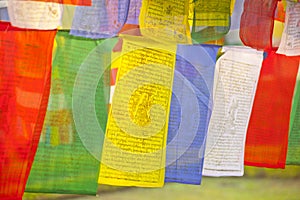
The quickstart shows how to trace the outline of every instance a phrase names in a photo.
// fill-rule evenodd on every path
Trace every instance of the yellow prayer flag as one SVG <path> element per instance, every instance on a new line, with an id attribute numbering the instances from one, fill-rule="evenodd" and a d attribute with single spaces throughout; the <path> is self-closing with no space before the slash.
<path id="1" fill-rule="evenodd" d="M 229 26 L 230 22 L 230 15 L 233 9 L 232 7 L 234 2 L 229 0 L 198 0 L 194 2 L 194 13 L 195 11 L 194 18 L 194 26 L 225 26 L 223 27 Z"/>
<path id="2" fill-rule="evenodd" d="M 139 18 L 141 31 L 142 35 L 155 40 L 175 42 L 182 43 L 191 43 L 190 28 L 188 21 L 189 11 L 189 0 L 182 0 L 178 1 L 172 0 L 143 0 Z"/>
<path id="3" fill-rule="evenodd" d="M 164 184 L 166 145 L 167 137 L 172 85 L 176 55 L 176 45 L 168 46 L 159 44 L 143 37 L 129 36 L 124 36 L 121 59 L 121 65 L 118 70 L 117 81 L 108 120 L 101 161 L 99 178 L 98 182 L 102 184 L 129 186 L 160 187 Z"/>

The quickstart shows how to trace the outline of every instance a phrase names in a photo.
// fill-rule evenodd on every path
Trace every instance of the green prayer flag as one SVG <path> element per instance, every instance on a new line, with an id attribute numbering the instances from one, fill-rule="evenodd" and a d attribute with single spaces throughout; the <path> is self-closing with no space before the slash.
<path id="1" fill-rule="evenodd" d="M 101 151 L 106 126 L 110 88 L 110 61 L 111 51 L 116 42 L 116 39 L 100 40 L 95 40 L 79 37 L 72 36 L 66 31 L 59 31 L 56 36 L 56 51 L 53 62 L 50 96 L 45 120 L 38 148 L 30 175 L 26 187 L 26 192 L 35 192 L 83 194 L 96 194 L 98 185 L 97 182 L 99 171 Z"/>
<path id="2" fill-rule="evenodd" d="M 300 81 L 298 78 L 297 80 L 294 95 L 292 107 L 290 122 L 289 134 L 288 147 L 287 157 L 286 160 L 286 164 L 295 165 L 300 165 L 300 85 Z"/>

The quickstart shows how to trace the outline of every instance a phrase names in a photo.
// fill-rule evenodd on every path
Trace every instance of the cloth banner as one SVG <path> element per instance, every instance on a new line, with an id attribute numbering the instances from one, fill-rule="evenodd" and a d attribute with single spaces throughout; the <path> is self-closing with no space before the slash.
<path id="1" fill-rule="evenodd" d="M 278 50 L 277 53 L 282 54 L 284 54 L 288 56 L 300 56 L 300 2 L 298 3 L 287 2 L 286 15 L 285 23 L 284 28 L 280 45 Z"/>
<path id="2" fill-rule="evenodd" d="M 31 192 L 67 193 L 78 194 L 96 194 L 97 188 L 97 181 L 99 170 L 99 163 L 107 118 L 107 110 L 109 98 L 109 83 L 110 53 L 115 41 L 111 44 L 105 43 L 101 40 L 94 40 L 78 37 L 70 36 L 68 31 L 58 31 L 56 38 L 57 47 L 53 63 L 51 92 L 45 120 L 41 137 L 31 173 L 27 184 L 26 191 Z"/>
<path id="3" fill-rule="evenodd" d="M 189 11 L 189 0 L 174 1 L 172 0 L 143 0 L 139 18 L 139 21 L 142 35 L 153 40 L 166 41 L 181 43 L 191 43 L 190 29 L 188 21 Z"/>
<path id="4" fill-rule="evenodd" d="M 272 38 L 274 22 L 274 18 L 275 12 L 277 5 L 277 0 L 245 0 L 243 13 L 241 17 L 240 26 L 240 37 L 244 45 L 257 49 L 262 50 L 269 50 L 273 48 L 272 42 Z"/>
<path id="5" fill-rule="evenodd" d="M 63 6 L 57 3 L 47 2 L 32 1 L 22 0 L 8 0 L 8 12 L 10 21 L 12 25 L 17 27 L 24 28 L 28 28 L 42 30 L 46 30 L 57 29 L 58 26 L 61 25 L 61 19 L 63 11 Z"/>
<path id="6" fill-rule="evenodd" d="M 92 6 L 88 7 L 76 7 L 73 22 L 70 33 L 73 35 L 96 39 L 99 38 L 108 38 L 116 36 L 121 29 L 124 25 L 127 19 L 129 7 L 129 0 L 92 0 Z"/>
<path id="7" fill-rule="evenodd" d="M 193 13 L 193 22 L 191 35 L 193 40 L 199 43 L 207 42 L 208 41 L 220 39 L 222 37 L 228 32 L 230 28 L 230 23 L 231 7 L 235 6 L 230 2 L 236 2 L 233 0 L 195 0 L 192 5 Z"/>
<path id="8" fill-rule="evenodd" d="M 167 145 L 165 182 L 175 182 L 193 184 L 200 184 L 202 175 L 202 170 L 204 154 L 206 134 L 211 113 L 212 107 L 212 95 L 214 72 L 216 57 L 219 47 L 211 45 L 179 45 L 177 49 L 177 53 L 174 78 L 172 90 L 173 90 L 170 113 Z"/>
<path id="9" fill-rule="evenodd" d="M 142 0 L 130 0 L 130 4 L 129 8 L 128 15 L 127 19 L 126 24 L 133 24 L 138 25 L 139 23 L 139 19 L 140 11 L 142 3 Z"/>
<path id="10" fill-rule="evenodd" d="M 244 172 L 244 149 L 247 129 L 256 88 L 263 59 L 263 53 L 264 52 L 245 47 L 223 47 L 224 54 L 219 58 L 216 64 L 214 86 L 214 105 L 208 130 L 204 159 L 203 176 L 242 176 Z"/>
<path id="11" fill-rule="evenodd" d="M 91 0 L 17 0 L 20 1 L 32 1 L 45 2 L 49 2 L 63 4 L 73 5 L 82 6 L 91 6 L 92 4 Z"/>
<path id="12" fill-rule="evenodd" d="M 104 184 L 126 186 L 155 187 L 162 187 L 164 184 L 167 135 L 169 114 L 172 91 L 173 77 L 175 65 L 176 45 L 166 45 L 144 38 L 145 37 L 123 35 L 123 41 L 121 66 L 118 67 L 117 82 L 115 88 L 108 120 L 100 168 L 99 183 Z"/>
<path id="13" fill-rule="evenodd" d="M 262 167 L 277 168 L 284 168 L 285 166 L 288 141 L 289 126 L 291 106 L 299 63 L 297 59 L 278 54 L 273 51 L 268 51 L 265 59 L 263 63 L 255 97 L 247 134 L 245 152 L 245 165 Z"/>
<path id="14" fill-rule="evenodd" d="M 291 114 L 289 132 L 288 149 L 286 161 L 286 164 L 291 165 L 300 165 L 300 131 L 299 133 L 300 127 L 300 114 L 299 116 L 300 108 L 300 102 L 299 104 L 300 98 L 300 88 L 299 71 L 298 73 L 297 82 L 296 84 L 293 101 Z M 300 60 L 300 57 L 297 58 Z"/>
<path id="15" fill-rule="evenodd" d="M 51 63 L 53 42 L 56 31 L 40 31 L 25 29 L 21 29 L 13 27 L 8 23 L 0 22 L 0 41 L 1 55 L 0 84 L 0 166 L 0 199 L 21 199 L 24 192 L 25 187 L 37 147 L 40 136 L 47 106 L 50 88 Z"/>

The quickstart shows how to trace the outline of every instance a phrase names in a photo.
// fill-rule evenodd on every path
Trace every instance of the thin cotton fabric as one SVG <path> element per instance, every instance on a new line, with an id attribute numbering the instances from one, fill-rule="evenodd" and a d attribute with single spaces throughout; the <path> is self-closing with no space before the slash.
<path id="1" fill-rule="evenodd" d="M 78 37 L 70 36 L 69 32 L 59 31 L 56 37 L 57 48 L 53 62 L 52 81 L 50 98 L 42 133 L 38 149 L 30 176 L 25 191 L 32 192 L 66 193 L 79 194 L 96 194 L 98 185 L 97 181 L 99 170 L 99 163 L 107 117 L 107 111 L 109 96 L 109 76 L 110 50 L 107 49 L 108 46 L 100 40 L 94 40 Z"/>
<path id="2" fill-rule="evenodd" d="M 272 38 L 274 22 L 274 18 L 275 12 L 277 5 L 277 0 L 245 0 L 243 13 L 241 17 L 240 28 L 240 37 L 244 45 L 260 50 L 269 50 L 273 48 L 272 43 Z"/>
<path id="3" fill-rule="evenodd" d="M 214 83 L 214 105 L 208 129 L 207 136 L 203 170 L 202 173 L 205 176 L 242 176 L 244 173 L 244 149 L 247 129 L 253 103 L 256 88 L 263 59 L 263 52 L 253 49 L 245 47 L 223 47 L 224 54 L 219 58 L 216 64 Z"/>
<path id="4" fill-rule="evenodd" d="M 0 162 L 0 199 L 22 199 L 26 183 L 38 144 L 49 97 L 51 68 L 52 46 L 56 31 L 40 31 L 15 28 L 8 23 L 0 22 L 0 60 L 1 64 L 0 75 Z"/>
<path id="5" fill-rule="evenodd" d="M 142 0 L 130 0 L 130 4 L 129 8 L 128 15 L 127 19 L 126 24 L 133 24 L 138 25 L 139 23 L 139 16 L 142 3 Z"/>
<path id="6" fill-rule="evenodd" d="M 199 43 L 207 42 L 208 41 L 220 39 L 223 36 L 229 31 L 230 27 L 230 14 L 231 0 L 195 0 L 192 5 L 193 9 L 193 22 L 191 35 L 193 40 Z"/>
<path id="7" fill-rule="evenodd" d="M 201 182 L 203 161 L 204 157 L 205 139 L 212 108 L 212 92 L 216 57 L 219 47 L 211 45 L 193 45 L 187 46 L 179 45 L 177 49 L 177 54 L 174 77 L 173 88 L 172 86 L 173 93 L 171 103 L 167 144 L 165 182 L 175 182 L 191 184 L 200 184 Z"/>
<path id="8" fill-rule="evenodd" d="M 45 2 L 21 0 L 8 0 L 8 12 L 10 21 L 12 25 L 21 28 L 26 28 L 42 30 L 48 30 L 57 29 L 58 26 L 61 25 L 61 19 L 63 8 L 61 4 L 49 2 Z"/>
<path id="9" fill-rule="evenodd" d="M 142 35 L 153 40 L 161 42 L 191 43 L 190 28 L 188 21 L 189 11 L 189 0 L 174 1 L 172 0 L 143 0 L 139 18 L 139 21 Z"/>
<path id="10" fill-rule="evenodd" d="M 176 45 L 167 46 L 148 39 L 143 37 L 124 35 L 121 58 L 121 65 L 118 69 L 117 81 L 108 120 L 100 168 L 99 183 L 103 184 L 125 186 L 154 187 L 162 187 L 164 183 L 165 171 L 167 134 L 168 130 L 168 123 L 171 99 L 171 92 L 175 65 Z"/>
<path id="11" fill-rule="evenodd" d="M 90 6 L 92 5 L 92 1 L 90 0 L 24 0 L 27 1 L 35 1 L 46 2 L 50 2 L 64 4 L 74 5 L 81 6 Z M 23 0 L 18 0 L 21 1 L 25 1 Z"/>
<path id="12" fill-rule="evenodd" d="M 252 112 L 249 123 L 246 140 L 245 155 L 245 165 L 262 167 L 277 168 L 285 168 L 288 139 L 290 116 L 291 106 L 299 63 L 298 60 L 283 55 L 277 54 L 273 51 L 268 51 L 265 59 L 263 63 L 254 101 Z"/>
<path id="13" fill-rule="evenodd" d="M 300 165 L 300 114 L 300 87 L 300 83 L 299 76 L 298 76 L 296 85 L 295 90 L 293 102 L 291 114 L 290 125 L 289 133 L 288 148 L 286 162 L 286 164 L 291 165 Z"/>
<path id="14" fill-rule="evenodd" d="M 129 0 L 92 0 L 92 6 L 86 7 L 76 7 L 72 27 L 70 33 L 73 35 L 96 39 L 103 38 L 108 38 L 116 36 L 122 28 L 126 22 L 129 8 Z"/>

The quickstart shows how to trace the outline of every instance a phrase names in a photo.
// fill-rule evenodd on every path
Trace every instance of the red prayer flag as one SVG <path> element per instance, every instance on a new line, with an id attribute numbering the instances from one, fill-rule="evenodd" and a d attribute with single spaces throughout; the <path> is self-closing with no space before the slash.
<path id="1" fill-rule="evenodd" d="M 244 9 L 243 13 L 241 17 L 240 28 L 240 37 L 243 43 L 246 45 L 259 50 L 263 50 L 272 49 L 272 37 L 274 22 L 274 18 L 275 12 L 277 5 L 277 0 L 245 0 L 244 5 Z"/>
<path id="2" fill-rule="evenodd" d="M 39 31 L 12 27 L 10 23 L 0 22 L 0 61 L 1 65 L 0 72 L 0 199 L 21 199 L 25 188 L 26 183 L 38 144 L 41 131 L 48 102 L 50 87 L 52 52 L 53 43 L 56 32 L 55 30 L 49 31 Z"/>
<path id="3" fill-rule="evenodd" d="M 92 1 L 90 0 L 31 0 L 29 1 L 34 1 L 49 2 L 64 4 L 74 5 L 81 6 L 90 6 L 92 5 Z"/>
<path id="4" fill-rule="evenodd" d="M 292 101 L 298 68 L 299 64 L 299 60 L 292 57 L 288 57 L 284 55 L 277 54 L 273 51 L 269 51 L 267 56 L 263 62 L 255 97 L 252 112 L 249 123 L 246 140 L 245 155 L 245 165 L 274 168 L 285 168 L 288 139 L 290 114 Z"/>

